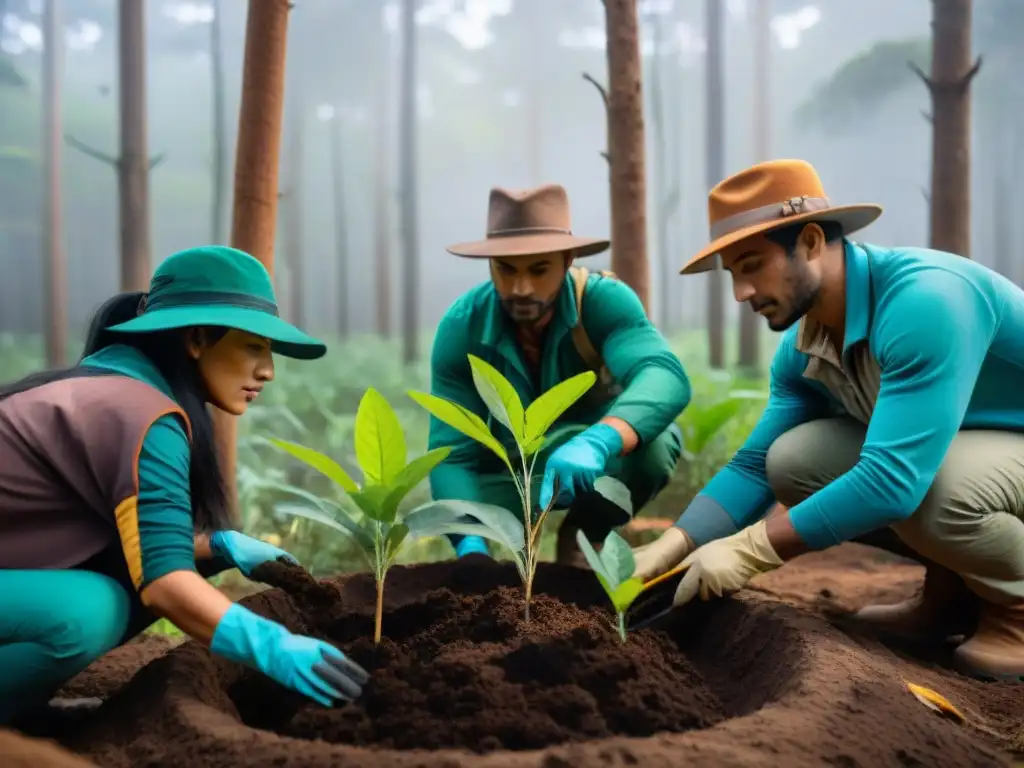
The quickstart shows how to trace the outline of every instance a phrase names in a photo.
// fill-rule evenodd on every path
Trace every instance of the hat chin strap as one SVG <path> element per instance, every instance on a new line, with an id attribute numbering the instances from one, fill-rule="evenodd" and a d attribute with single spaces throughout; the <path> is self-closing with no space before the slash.
<path id="1" fill-rule="evenodd" d="M 737 213 L 715 222 L 710 227 L 710 239 L 713 241 L 739 230 L 762 224 L 783 221 L 789 217 L 826 210 L 832 207 L 828 197 L 810 197 L 805 195 L 791 198 L 780 202 Z"/>

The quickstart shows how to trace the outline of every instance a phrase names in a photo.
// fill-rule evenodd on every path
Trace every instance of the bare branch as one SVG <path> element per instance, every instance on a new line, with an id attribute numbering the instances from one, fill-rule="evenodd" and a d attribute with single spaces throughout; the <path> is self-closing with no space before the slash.
<path id="1" fill-rule="evenodd" d="M 154 156 L 150 159 L 148 169 L 151 171 L 163 163 L 166 159 L 166 153 L 161 153 Z"/>
<path id="2" fill-rule="evenodd" d="M 934 90 L 935 86 L 934 82 L 931 79 L 915 62 L 907 62 L 908 67 L 918 76 L 930 91 Z"/>
<path id="3" fill-rule="evenodd" d="M 979 55 L 972 66 L 958 84 L 962 92 L 966 90 L 980 70 L 982 63 L 982 56 Z"/>
<path id="4" fill-rule="evenodd" d="M 604 103 L 606 110 L 609 108 L 609 97 L 607 89 L 599 83 L 589 74 L 585 72 L 582 75 L 584 80 L 591 83 L 598 91 Z"/>
<path id="5" fill-rule="evenodd" d="M 932 114 L 924 110 L 921 110 L 920 113 L 923 118 L 929 123 L 933 123 L 934 121 Z"/>
<path id="6" fill-rule="evenodd" d="M 925 201 L 929 206 L 931 202 L 931 196 L 930 191 L 926 188 L 922 186 L 920 190 Z"/>
<path id="7" fill-rule="evenodd" d="M 120 165 L 119 159 L 115 157 L 102 152 L 93 148 L 69 134 L 65 134 L 64 137 L 66 143 L 82 152 L 84 154 L 92 158 L 116 168 Z"/>
<path id="8" fill-rule="evenodd" d="M 606 151 L 601 151 L 599 154 L 604 158 L 609 165 L 610 167 L 611 162 L 609 153 Z"/>

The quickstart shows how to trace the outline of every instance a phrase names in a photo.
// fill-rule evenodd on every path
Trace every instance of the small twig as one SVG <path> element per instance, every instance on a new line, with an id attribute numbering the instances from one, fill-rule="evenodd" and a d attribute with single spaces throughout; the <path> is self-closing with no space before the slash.
<path id="1" fill-rule="evenodd" d="M 924 110 L 921 110 L 920 113 L 925 120 L 930 123 L 934 123 L 933 115 Z"/>
<path id="2" fill-rule="evenodd" d="M 978 73 L 982 64 L 982 56 L 979 55 L 972 66 L 961 80 L 959 85 L 962 90 L 966 90 L 966 89 Z"/>
<path id="3" fill-rule="evenodd" d="M 935 85 L 931 79 L 915 62 L 907 62 L 908 67 L 918 76 L 930 91 L 935 89 Z"/>
<path id="4" fill-rule="evenodd" d="M 119 159 L 93 148 L 69 134 L 65 134 L 64 137 L 66 143 L 82 152 L 84 154 L 92 158 L 116 168 L 120 165 Z"/>
<path id="5" fill-rule="evenodd" d="M 163 163 L 166 159 L 166 153 L 161 153 L 152 157 L 149 162 L 149 170 L 151 171 Z"/>
<path id="6" fill-rule="evenodd" d="M 606 161 L 610 165 L 611 162 L 609 153 L 606 151 L 602 151 L 599 153 L 601 157 L 603 157 Z"/>
<path id="7" fill-rule="evenodd" d="M 920 190 L 924 199 L 926 203 L 930 205 L 931 201 L 931 196 L 930 192 L 927 188 L 922 186 Z"/>
<path id="8" fill-rule="evenodd" d="M 609 107 L 609 95 L 607 89 L 593 78 L 589 73 L 584 72 L 582 75 L 583 79 L 591 83 L 598 91 L 602 98 L 606 109 Z"/>

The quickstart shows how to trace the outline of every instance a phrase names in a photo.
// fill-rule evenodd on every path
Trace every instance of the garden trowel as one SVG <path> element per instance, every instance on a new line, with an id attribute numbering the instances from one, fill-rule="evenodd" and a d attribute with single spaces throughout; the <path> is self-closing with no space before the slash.
<path id="1" fill-rule="evenodd" d="M 628 632 L 637 629 L 655 627 L 668 619 L 673 611 L 673 598 L 688 566 L 680 565 L 646 582 L 640 594 L 629 607 L 626 618 Z"/>

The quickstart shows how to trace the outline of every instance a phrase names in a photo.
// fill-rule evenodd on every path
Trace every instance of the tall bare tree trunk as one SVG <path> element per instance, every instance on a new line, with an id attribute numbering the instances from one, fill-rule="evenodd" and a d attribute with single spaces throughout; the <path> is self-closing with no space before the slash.
<path id="1" fill-rule="evenodd" d="M 244 59 L 239 126 L 235 162 L 231 245 L 258 258 L 272 275 L 278 198 L 278 170 L 283 116 L 289 0 L 249 0 Z M 224 412 L 215 410 L 214 416 L 223 476 L 228 487 L 230 502 L 237 518 L 236 456 L 237 438 L 235 418 Z"/>
<path id="2" fill-rule="evenodd" d="M 542 7 L 537 0 L 524 3 L 520 0 L 519 6 L 523 7 L 523 12 L 529 16 L 529 22 L 519 28 L 531 30 L 526 45 L 520 49 L 527 80 L 525 107 L 524 113 L 527 121 L 526 139 L 527 143 L 527 159 L 531 183 L 536 186 L 543 184 L 543 130 L 544 120 L 543 97 L 545 73 L 546 51 L 543 47 L 537 44 L 537 31 L 543 28 L 546 7 Z"/>
<path id="3" fill-rule="evenodd" d="M 348 252 L 344 184 L 344 164 L 341 116 L 339 112 L 328 124 L 331 144 L 331 159 L 334 213 L 334 230 L 336 247 L 337 279 L 337 312 L 339 338 L 346 339 L 349 334 L 349 256 Z"/>
<path id="4" fill-rule="evenodd" d="M 375 134 L 374 200 L 374 232 L 376 315 L 376 331 L 382 338 L 391 338 L 391 299 L 392 293 L 390 268 L 392 241 L 392 218 L 393 208 L 391 167 L 389 160 L 391 148 L 392 126 L 391 112 L 393 48 L 382 12 L 381 17 L 381 46 L 379 74 L 375 112 L 376 129 Z"/>
<path id="5" fill-rule="evenodd" d="M 914 67 L 931 94 L 933 134 L 930 203 L 930 247 L 970 258 L 971 241 L 970 230 L 971 210 L 970 203 L 971 83 L 981 66 L 981 57 L 972 62 L 971 46 L 973 5 L 971 0 L 933 0 L 931 74 L 927 75 Z"/>
<path id="6" fill-rule="evenodd" d="M 772 133 L 770 100 L 771 30 L 771 0 L 754 0 L 754 10 L 752 25 L 754 40 L 753 134 L 755 163 L 770 159 Z M 741 304 L 740 308 L 739 343 L 739 366 L 749 375 L 760 374 L 760 353 L 759 344 L 760 318 L 749 304 Z"/>
<path id="7" fill-rule="evenodd" d="M 646 239 L 647 235 L 644 120 L 641 64 L 640 57 L 637 0 L 605 0 L 608 73 L 608 146 L 610 169 L 611 237 L 612 247 L 611 262 L 612 270 L 635 291 L 645 309 L 649 309 L 649 271 Z"/>
<path id="8" fill-rule="evenodd" d="M 61 109 L 63 70 L 63 32 L 61 0 L 46 0 L 44 11 L 43 104 L 43 130 L 44 140 L 43 155 L 45 202 L 45 219 L 43 223 L 45 288 L 44 293 L 45 335 L 47 365 L 53 368 L 65 366 L 68 345 L 67 332 L 68 321 L 67 266 L 63 243 L 61 171 L 62 147 L 62 113 Z"/>
<path id="9" fill-rule="evenodd" d="M 227 144 L 228 140 L 226 131 L 224 70 L 222 47 L 222 0 L 213 0 L 214 17 L 210 26 L 210 50 L 213 140 L 212 177 L 213 196 L 211 212 L 211 243 L 224 243 L 225 211 L 227 203 Z"/>
<path id="10" fill-rule="evenodd" d="M 402 28 L 401 107 L 400 125 L 401 187 L 401 219 L 403 262 L 402 289 L 403 293 L 402 310 L 403 359 L 407 364 L 419 360 L 419 253 L 418 232 L 417 147 L 418 125 L 416 103 L 417 79 L 417 36 L 415 25 L 416 0 L 404 0 Z"/>
<path id="11" fill-rule="evenodd" d="M 706 158 L 707 186 L 709 190 L 721 181 L 725 174 L 724 100 L 723 51 L 723 17 L 722 0 L 705 0 L 706 32 Z M 725 367 L 724 342 L 725 310 L 723 290 L 724 286 L 723 275 L 717 255 L 715 266 L 708 274 L 708 309 L 707 328 L 709 336 L 709 363 L 712 368 L 720 369 Z"/>
<path id="12" fill-rule="evenodd" d="M 672 288 L 673 284 L 672 263 L 669 252 L 669 232 L 678 196 L 677 169 L 667 150 L 666 123 L 664 113 L 664 93 L 662 71 L 664 52 L 664 18 L 659 13 L 652 20 L 653 48 L 650 58 L 650 80 L 651 112 L 654 137 L 655 220 L 656 236 L 656 261 L 659 275 L 658 308 L 659 325 L 663 334 L 672 331 Z M 673 131 L 681 130 L 678 125 L 673 124 Z"/>
<path id="13" fill-rule="evenodd" d="M 120 118 L 120 159 L 119 178 L 121 246 L 121 290 L 147 290 L 151 274 L 149 176 L 150 162 L 147 146 L 147 130 L 145 0 L 121 0 L 119 20 Z"/>

